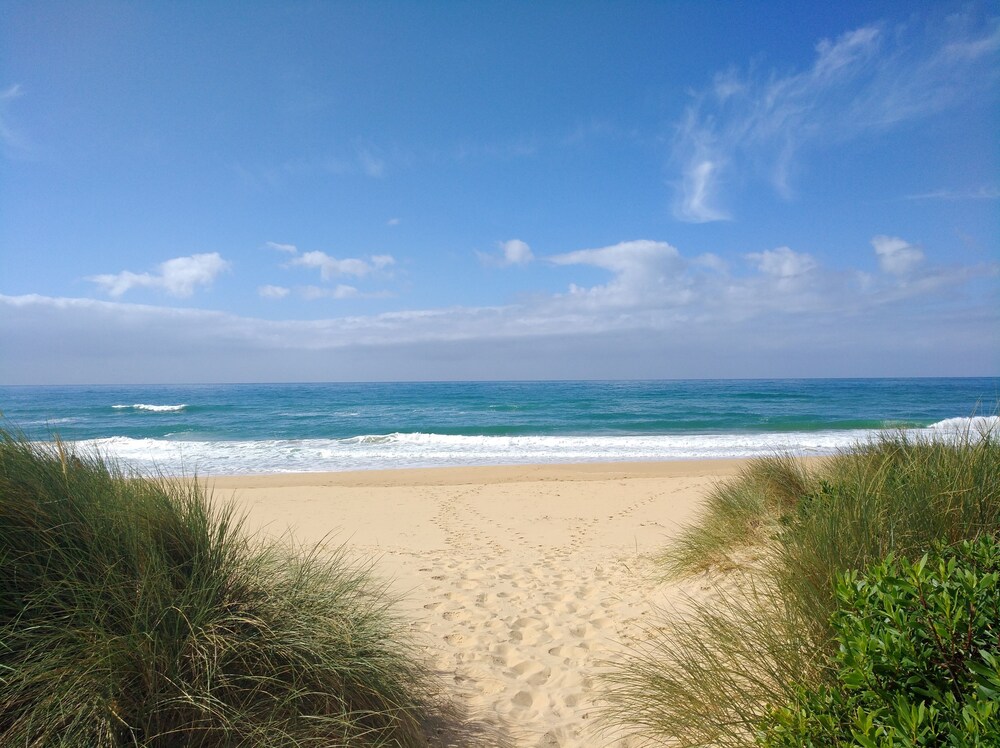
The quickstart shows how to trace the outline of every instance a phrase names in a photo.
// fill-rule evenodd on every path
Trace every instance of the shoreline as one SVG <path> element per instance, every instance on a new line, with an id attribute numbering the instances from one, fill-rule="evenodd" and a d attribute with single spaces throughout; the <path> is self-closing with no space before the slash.
<path id="1" fill-rule="evenodd" d="M 475 722 L 493 731 L 483 745 L 583 747 L 589 745 L 630 746 L 629 738 L 598 736 L 594 719 L 600 700 L 600 676 L 642 633 L 657 609 L 682 603 L 685 595 L 705 595 L 701 580 L 665 584 L 658 574 L 654 557 L 683 526 L 694 520 L 707 491 L 716 483 L 737 474 L 747 460 L 695 460 L 670 462 L 550 464 L 210 477 L 198 479 L 212 490 L 212 500 L 231 503 L 246 516 L 246 530 L 274 537 L 289 537 L 306 546 L 324 542 L 343 549 L 351 561 L 372 566 L 375 577 L 386 581 L 398 615 L 413 636 L 418 650 L 449 692 Z"/>

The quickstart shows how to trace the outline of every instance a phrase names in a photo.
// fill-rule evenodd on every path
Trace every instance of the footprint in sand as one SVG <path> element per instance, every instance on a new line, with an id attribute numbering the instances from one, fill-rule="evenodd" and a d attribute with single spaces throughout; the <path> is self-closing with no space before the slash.
<path id="1" fill-rule="evenodd" d="M 511 702 L 515 705 L 522 708 L 530 708 L 534 706 L 537 699 L 537 696 L 530 691 L 526 690 L 519 691 L 512 697 Z"/>

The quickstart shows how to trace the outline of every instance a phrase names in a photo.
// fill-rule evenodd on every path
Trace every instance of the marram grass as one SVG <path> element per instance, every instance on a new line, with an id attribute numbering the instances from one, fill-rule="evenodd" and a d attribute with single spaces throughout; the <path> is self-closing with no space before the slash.
<path id="1" fill-rule="evenodd" d="M 648 628 L 646 639 L 605 679 L 607 706 L 603 716 L 609 732 L 633 734 L 633 743 L 650 745 L 739 747 L 755 745 L 762 724 L 776 709 L 793 702 L 803 688 L 823 687 L 835 678 L 837 645 L 830 619 L 837 608 L 835 584 L 839 576 L 854 569 L 863 573 L 889 556 L 915 561 L 933 549 L 1000 535 L 1000 433 L 969 433 L 956 440 L 928 440 L 894 432 L 839 454 L 809 472 L 790 457 L 753 461 L 739 478 L 720 485 L 707 499 L 705 514 L 663 556 L 664 567 L 673 575 L 701 573 L 720 584 L 706 600 L 691 600 L 683 613 L 666 611 Z"/>
<path id="2" fill-rule="evenodd" d="M 425 746 L 423 725 L 433 710 L 427 674 L 415 661 L 403 628 L 389 612 L 384 591 L 363 567 L 352 566 L 337 549 L 301 550 L 248 537 L 233 510 L 211 503 L 198 484 L 134 476 L 99 456 L 71 454 L 60 444 L 46 448 L 0 430 L 0 746 L 85 746 L 89 748 L 201 746 Z"/>

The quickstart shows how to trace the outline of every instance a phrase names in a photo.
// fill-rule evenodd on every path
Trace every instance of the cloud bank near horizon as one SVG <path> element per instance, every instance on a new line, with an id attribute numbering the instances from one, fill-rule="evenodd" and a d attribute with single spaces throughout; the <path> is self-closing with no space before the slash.
<path id="1" fill-rule="evenodd" d="M 941 362 L 962 363 L 969 371 L 992 371 L 1000 359 L 1000 310 L 968 303 L 1000 274 L 1000 262 L 957 267 L 936 264 L 923 249 L 902 238 L 880 235 L 871 239 L 873 270 L 827 268 L 814 256 L 785 247 L 745 255 L 729 263 L 710 253 L 687 255 L 664 241 L 639 240 L 532 259 L 553 267 L 598 269 L 607 280 L 587 286 L 571 283 L 564 291 L 497 306 L 460 306 L 310 320 L 264 320 L 204 309 L 155 306 L 85 298 L 0 295 L 0 344 L 11 353 L 0 366 L 0 380 L 7 382 L 103 381 L 131 368 L 122 359 L 141 359 L 174 361 L 166 369 L 199 373 L 205 382 L 232 378 L 224 372 L 240 370 L 232 357 L 267 361 L 262 378 L 307 376 L 311 378 L 371 378 L 371 372 L 352 369 L 345 354 L 367 360 L 396 356 L 405 372 L 405 359 L 452 361 L 458 378 L 489 378 L 500 362 L 484 351 L 501 349 L 548 360 L 556 349 L 566 353 L 550 377 L 601 376 L 593 358 L 605 345 L 623 360 L 644 361 L 662 376 L 731 376 L 737 373 L 724 364 L 734 353 L 754 361 L 769 352 L 776 364 L 828 350 L 868 349 L 876 354 L 889 339 L 903 361 L 922 360 L 925 374 L 940 373 Z M 159 273 L 137 283 L 132 276 L 107 283 L 109 293 L 136 285 L 161 287 L 181 297 L 208 276 L 171 270 L 191 266 L 179 257 L 161 264 Z M 79 363 L 58 372 L 45 367 L 55 354 Z M 289 293 L 282 286 L 262 286 L 258 293 L 278 301 Z M 447 367 L 439 363 L 436 375 L 425 371 L 420 377 L 449 378 Z M 801 375 L 821 376 L 825 371 L 800 367 Z M 338 364 L 324 376 L 322 362 L 336 359 Z M 226 268 L 229 264 L 217 255 L 210 268 Z M 335 297 L 343 286 L 316 289 Z M 407 378 L 387 370 L 381 378 Z M 514 257 L 526 255 L 514 244 Z M 757 368 L 768 372 L 766 359 Z"/>

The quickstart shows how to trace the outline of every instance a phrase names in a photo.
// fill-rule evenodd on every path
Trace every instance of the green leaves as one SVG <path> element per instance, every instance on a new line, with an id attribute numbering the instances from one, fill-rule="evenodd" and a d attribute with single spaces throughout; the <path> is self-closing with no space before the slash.
<path id="1" fill-rule="evenodd" d="M 769 747 L 803 745 L 906 747 L 947 745 L 957 748 L 1000 745 L 1000 545 L 989 535 L 974 542 L 966 541 L 952 548 L 940 548 L 914 562 L 891 556 L 864 575 L 851 571 L 840 576 L 836 585 L 837 609 L 831 620 L 839 645 L 832 685 L 812 690 L 800 689 L 796 704 L 775 710 L 759 735 L 759 744 Z"/>

